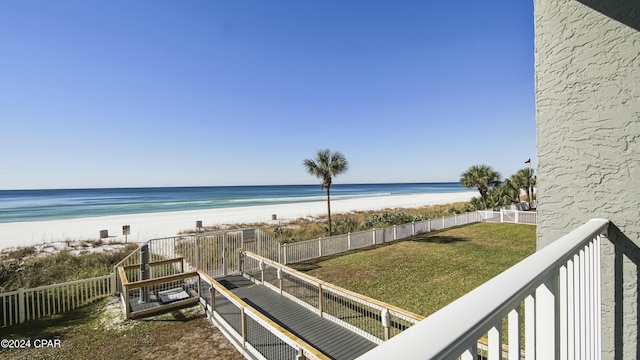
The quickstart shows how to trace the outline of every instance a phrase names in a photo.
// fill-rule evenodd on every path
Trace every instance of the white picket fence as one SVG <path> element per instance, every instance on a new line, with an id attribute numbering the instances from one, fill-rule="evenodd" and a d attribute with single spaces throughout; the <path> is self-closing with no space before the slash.
<path id="1" fill-rule="evenodd" d="M 420 234 L 478 222 L 496 222 L 526 224 L 537 224 L 537 213 L 533 212 L 501 209 L 500 211 L 477 211 L 445 217 L 375 229 L 292 243 L 282 244 L 279 251 L 280 255 L 278 261 L 284 264 L 293 263 L 336 254 L 348 251 L 391 242 Z"/>
<path id="2" fill-rule="evenodd" d="M 500 209 L 500 211 L 478 211 L 479 215 L 483 222 L 492 222 L 509 223 L 537 225 L 537 212 Z"/>
<path id="3" fill-rule="evenodd" d="M 0 328 L 76 309 L 106 296 L 111 295 L 115 285 L 115 273 L 104 276 L 27 289 L 21 288 L 14 291 L 0 293 Z"/>

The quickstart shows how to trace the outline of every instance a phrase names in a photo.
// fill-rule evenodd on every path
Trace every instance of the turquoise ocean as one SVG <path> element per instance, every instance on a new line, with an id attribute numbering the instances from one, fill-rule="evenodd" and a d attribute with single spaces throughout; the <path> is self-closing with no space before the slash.
<path id="1" fill-rule="evenodd" d="M 326 192 L 317 185 L 266 185 L 258 186 L 169 187 L 127 188 L 69 189 L 33 190 L 0 190 L 0 223 L 24 221 L 35 221 L 143 213 L 209 209 L 276 204 L 297 203 L 326 200 Z M 400 183 L 378 184 L 332 184 L 331 189 L 332 200 L 348 199 L 361 197 L 461 192 L 468 190 L 455 181 L 442 183 Z"/>

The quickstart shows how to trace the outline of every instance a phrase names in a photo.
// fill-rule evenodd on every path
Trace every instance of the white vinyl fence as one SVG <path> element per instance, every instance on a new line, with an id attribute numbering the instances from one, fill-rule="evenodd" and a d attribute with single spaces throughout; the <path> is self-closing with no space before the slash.
<path id="1" fill-rule="evenodd" d="M 533 225 L 537 224 L 537 212 L 522 211 L 501 209 L 500 211 L 478 211 L 480 219 L 482 219 L 478 221 L 489 222 L 511 223 L 522 224 L 528 224 Z"/>
<path id="2" fill-rule="evenodd" d="M 292 243 L 282 244 L 280 252 L 279 262 L 286 264 L 293 263 L 336 254 L 348 251 L 386 243 L 425 233 L 477 222 L 499 222 L 525 224 L 537 224 L 537 212 L 510 210 L 502 210 L 500 211 L 478 211 L 422 221 L 376 229 L 368 230 L 329 237 Z"/>
<path id="3" fill-rule="evenodd" d="M 111 295 L 115 280 L 115 274 L 103 276 L 28 289 L 21 288 L 15 291 L 0 293 L 0 326 L 3 327 L 76 309 L 104 297 Z"/>

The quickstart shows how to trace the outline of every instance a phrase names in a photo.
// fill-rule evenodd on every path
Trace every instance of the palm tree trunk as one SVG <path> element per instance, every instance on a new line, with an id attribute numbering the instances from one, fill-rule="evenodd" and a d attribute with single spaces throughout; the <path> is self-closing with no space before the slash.
<path id="1" fill-rule="evenodd" d="M 487 195 L 487 191 L 482 191 L 480 188 L 479 191 L 484 207 L 485 211 L 487 208 L 487 203 L 486 199 Z"/>
<path id="2" fill-rule="evenodd" d="M 328 216 L 328 222 L 329 236 L 333 235 L 332 234 L 331 216 L 330 203 L 330 186 L 327 186 L 327 198 Z"/>
<path id="3" fill-rule="evenodd" d="M 533 199 L 532 198 L 534 193 L 533 192 L 533 184 L 530 184 L 529 187 L 530 191 L 529 192 L 529 207 L 531 208 L 533 203 Z"/>

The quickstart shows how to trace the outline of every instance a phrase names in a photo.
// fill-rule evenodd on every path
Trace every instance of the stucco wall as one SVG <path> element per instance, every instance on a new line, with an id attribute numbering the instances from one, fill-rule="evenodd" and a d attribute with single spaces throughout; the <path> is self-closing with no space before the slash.
<path id="1" fill-rule="evenodd" d="M 538 248 L 543 247 L 593 217 L 609 218 L 624 235 L 613 232 L 610 237 L 615 246 L 607 242 L 603 247 L 603 318 L 604 326 L 603 355 L 607 358 L 637 358 L 640 353 L 638 343 L 638 275 L 640 235 L 640 47 L 639 14 L 637 1 L 535 0 L 535 66 L 536 70 L 538 213 Z"/>

